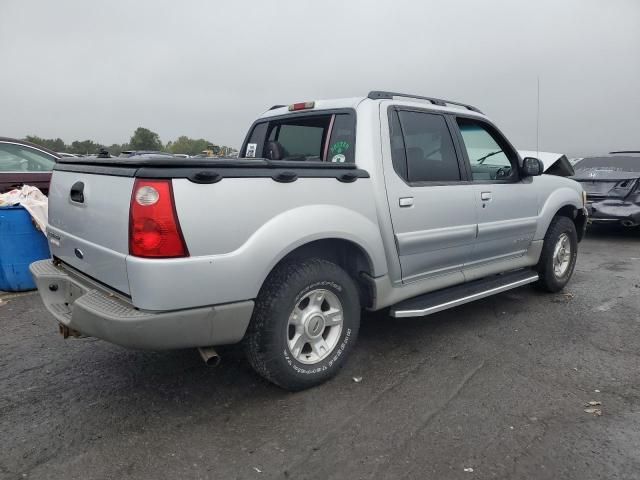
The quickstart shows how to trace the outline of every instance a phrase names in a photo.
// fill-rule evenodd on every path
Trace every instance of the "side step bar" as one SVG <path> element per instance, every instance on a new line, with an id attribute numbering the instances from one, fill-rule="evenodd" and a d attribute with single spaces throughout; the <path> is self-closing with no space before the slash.
<path id="1" fill-rule="evenodd" d="M 391 316 L 400 318 L 424 316 L 464 304 L 476 300 L 528 284 L 538 280 L 538 274 L 531 270 L 525 269 L 489 277 L 429 293 L 403 301 L 392 307 Z"/>

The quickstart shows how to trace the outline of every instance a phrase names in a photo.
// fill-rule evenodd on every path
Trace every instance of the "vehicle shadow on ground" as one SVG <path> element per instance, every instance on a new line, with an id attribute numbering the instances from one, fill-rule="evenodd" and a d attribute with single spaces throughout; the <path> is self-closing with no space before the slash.
<path id="1" fill-rule="evenodd" d="M 217 397 L 240 396 L 255 399 L 259 402 L 305 394 L 287 392 L 259 377 L 252 369 L 245 357 L 242 344 L 224 346 L 216 348 L 222 359 L 218 367 L 207 367 L 195 349 L 155 352 L 128 350 L 91 339 L 94 344 L 92 349 L 101 350 L 93 359 L 92 375 L 105 378 L 105 382 L 113 386 L 113 376 L 119 377 L 120 388 L 135 389 L 138 394 L 133 399 L 153 402 L 157 405 L 174 403 L 178 396 L 186 409 L 192 404 L 215 402 Z M 399 348 L 410 348 L 414 342 L 422 350 L 428 351 L 444 337 L 461 334 L 468 334 L 483 329 L 492 323 L 509 321 L 500 315 L 506 311 L 514 312 L 522 309 L 527 297 L 536 297 L 545 294 L 526 286 L 515 293 L 507 293 L 425 317 L 399 319 L 391 317 L 387 309 L 377 312 L 364 312 L 357 344 L 345 367 L 336 378 L 323 385 L 312 390 L 316 395 L 324 390 L 333 392 L 332 384 L 351 381 L 350 372 L 352 366 L 367 363 L 369 369 L 384 365 L 385 360 Z M 70 354 L 68 368 L 72 371 L 79 366 Z M 494 307 L 499 304 L 499 311 Z"/>

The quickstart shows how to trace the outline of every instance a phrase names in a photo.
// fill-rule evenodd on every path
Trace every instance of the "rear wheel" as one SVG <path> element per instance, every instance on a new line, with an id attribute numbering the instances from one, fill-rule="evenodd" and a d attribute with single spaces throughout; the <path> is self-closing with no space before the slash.
<path id="1" fill-rule="evenodd" d="M 253 316 L 245 338 L 245 347 L 248 359 L 255 370 L 268 380 L 288 390 L 300 390 L 320 384 L 335 375 L 344 363 L 348 354 L 355 343 L 359 328 L 360 310 L 358 291 L 354 282 L 344 270 L 334 263 L 321 259 L 309 259 L 298 262 L 289 262 L 277 267 L 266 281 L 257 298 Z"/>
<path id="2" fill-rule="evenodd" d="M 559 216 L 553 219 L 546 233 L 543 245 L 541 256 L 537 266 L 537 270 L 540 277 L 536 285 L 544 290 L 551 292 L 558 292 L 567 284 L 571 277 L 576 264 L 578 243 L 577 240 L 577 234 L 574 222 L 566 217 Z"/>

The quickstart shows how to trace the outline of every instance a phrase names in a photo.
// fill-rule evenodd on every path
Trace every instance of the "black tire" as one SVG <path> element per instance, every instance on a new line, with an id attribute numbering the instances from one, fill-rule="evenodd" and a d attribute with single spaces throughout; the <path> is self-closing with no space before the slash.
<path id="1" fill-rule="evenodd" d="M 574 270 L 576 264 L 578 244 L 576 228 L 574 222 L 567 217 L 557 216 L 552 221 L 545 235 L 543 246 L 540 258 L 536 268 L 540 277 L 535 285 L 542 290 L 554 293 L 563 289 L 570 279 Z M 564 273 L 559 276 L 554 272 L 554 253 L 556 245 L 563 234 L 568 236 L 571 252 L 570 250 L 569 264 Z"/>
<path id="2" fill-rule="evenodd" d="M 244 340 L 247 357 L 255 371 L 271 382 L 289 391 L 295 391 L 309 388 L 322 383 L 335 375 L 343 365 L 357 339 L 360 321 L 360 303 L 358 290 L 352 278 L 340 266 L 323 259 L 314 258 L 295 262 L 287 262 L 277 267 L 269 276 L 262 287 L 256 300 L 255 308 Z M 312 364 L 300 363 L 289 348 L 288 341 L 290 334 L 289 318 L 295 308 L 311 292 L 316 289 L 327 290 L 336 296 L 342 307 L 342 328 L 336 344 L 325 357 Z"/>

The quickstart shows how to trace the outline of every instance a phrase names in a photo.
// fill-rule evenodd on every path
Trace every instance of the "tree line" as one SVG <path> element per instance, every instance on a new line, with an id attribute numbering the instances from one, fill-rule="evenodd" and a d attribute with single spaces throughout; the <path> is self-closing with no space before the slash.
<path id="1" fill-rule="evenodd" d="M 131 137 L 128 143 L 107 145 L 103 145 L 92 140 L 76 141 L 66 144 L 61 138 L 47 139 L 31 135 L 26 136 L 25 140 L 45 147 L 57 152 L 64 152 L 84 155 L 97 153 L 104 148 L 113 156 L 120 155 L 123 151 L 134 150 L 142 150 L 163 151 L 175 154 L 183 154 L 194 155 L 199 154 L 204 150 L 212 150 L 214 155 L 229 155 L 237 150 L 231 147 L 218 145 L 206 139 L 195 139 L 180 135 L 177 140 L 163 144 L 158 134 L 144 127 L 138 127 Z"/>

